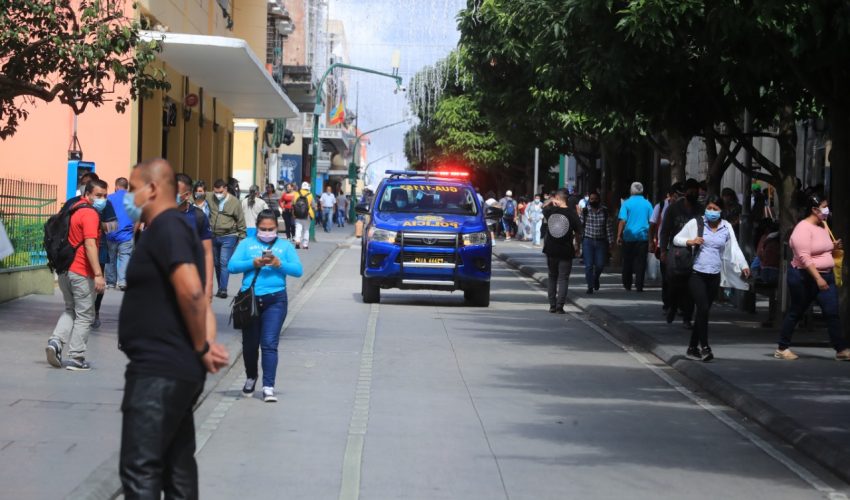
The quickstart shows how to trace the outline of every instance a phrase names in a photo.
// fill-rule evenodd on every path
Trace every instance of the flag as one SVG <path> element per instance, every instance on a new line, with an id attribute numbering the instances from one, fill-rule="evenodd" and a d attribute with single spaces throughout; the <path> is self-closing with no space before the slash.
<path id="1" fill-rule="evenodd" d="M 331 110 L 329 120 L 329 125 L 335 125 L 343 123 L 345 116 L 345 107 L 342 99 L 337 106 Z"/>

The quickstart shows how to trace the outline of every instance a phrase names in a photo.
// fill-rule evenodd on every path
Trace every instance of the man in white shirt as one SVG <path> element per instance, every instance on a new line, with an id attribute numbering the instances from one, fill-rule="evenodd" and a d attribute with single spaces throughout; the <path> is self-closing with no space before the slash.
<path id="1" fill-rule="evenodd" d="M 331 224 L 335 210 L 336 198 L 332 192 L 332 186 L 326 186 L 325 191 L 321 196 L 319 201 L 322 210 L 324 231 L 326 232 L 330 232 Z"/>

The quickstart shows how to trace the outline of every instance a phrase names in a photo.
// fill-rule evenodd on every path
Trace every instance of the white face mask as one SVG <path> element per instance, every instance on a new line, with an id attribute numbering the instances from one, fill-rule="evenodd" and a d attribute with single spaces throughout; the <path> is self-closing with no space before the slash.
<path id="1" fill-rule="evenodd" d="M 215 193 L 215 196 L 218 201 L 222 201 L 226 198 L 227 194 L 228 193 Z"/>
<path id="2" fill-rule="evenodd" d="M 821 220 L 826 220 L 828 217 L 830 213 L 829 207 L 825 207 L 820 209 L 820 215 L 819 215 Z"/>

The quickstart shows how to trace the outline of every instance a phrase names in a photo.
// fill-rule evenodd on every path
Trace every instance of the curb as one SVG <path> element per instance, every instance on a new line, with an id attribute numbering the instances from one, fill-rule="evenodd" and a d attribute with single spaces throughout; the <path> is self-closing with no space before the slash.
<path id="1" fill-rule="evenodd" d="M 76 486 L 65 498 L 76 500 L 113 500 L 122 494 L 122 488 L 117 470 L 120 459 L 120 450 L 117 450 L 93 470 L 88 477 Z M 231 355 L 231 363 L 217 374 L 215 382 L 210 384 L 205 383 L 204 388 L 193 408 L 193 414 L 227 376 L 241 357 L 242 352 L 241 342 L 236 342 L 227 346 Z M 302 276 L 300 292 L 318 273 L 333 254 L 342 249 L 350 247 L 356 239 L 352 236 L 335 245 L 328 254 L 309 274 Z M 234 344 L 238 346 L 234 349 L 229 348 Z"/>
<path id="2" fill-rule="evenodd" d="M 593 321 L 603 327 L 616 338 L 625 344 L 638 346 L 651 353 L 669 366 L 690 379 L 710 394 L 754 421 L 803 454 L 827 469 L 846 482 L 850 482 L 850 451 L 837 447 L 828 440 L 816 434 L 810 429 L 747 391 L 742 389 L 700 364 L 686 359 L 682 354 L 660 345 L 651 336 L 628 324 L 622 319 L 599 306 L 582 304 L 583 300 L 568 298 L 568 301 L 583 311 Z M 544 286 L 548 285 L 548 274 L 539 272 L 536 267 L 522 264 L 513 258 L 494 252 L 498 259 Z"/>

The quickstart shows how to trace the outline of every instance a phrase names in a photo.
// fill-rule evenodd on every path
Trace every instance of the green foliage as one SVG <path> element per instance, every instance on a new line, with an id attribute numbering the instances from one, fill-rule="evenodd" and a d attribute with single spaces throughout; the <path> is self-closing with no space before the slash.
<path id="1" fill-rule="evenodd" d="M 130 99 L 142 96 L 154 89 L 163 89 L 168 87 L 163 71 L 149 68 L 161 48 L 158 42 L 141 40 L 139 32 L 142 26 L 124 14 L 125 0 L 82 0 L 76 3 L 69 0 L 4 0 L 0 5 L 0 140 L 13 135 L 20 121 L 28 116 L 28 105 L 37 100 L 50 102 L 56 99 L 72 108 L 79 115 L 90 105 L 98 107 L 112 100 L 117 111 L 125 112 L 129 98 L 116 96 L 116 86 L 129 85 Z"/>

